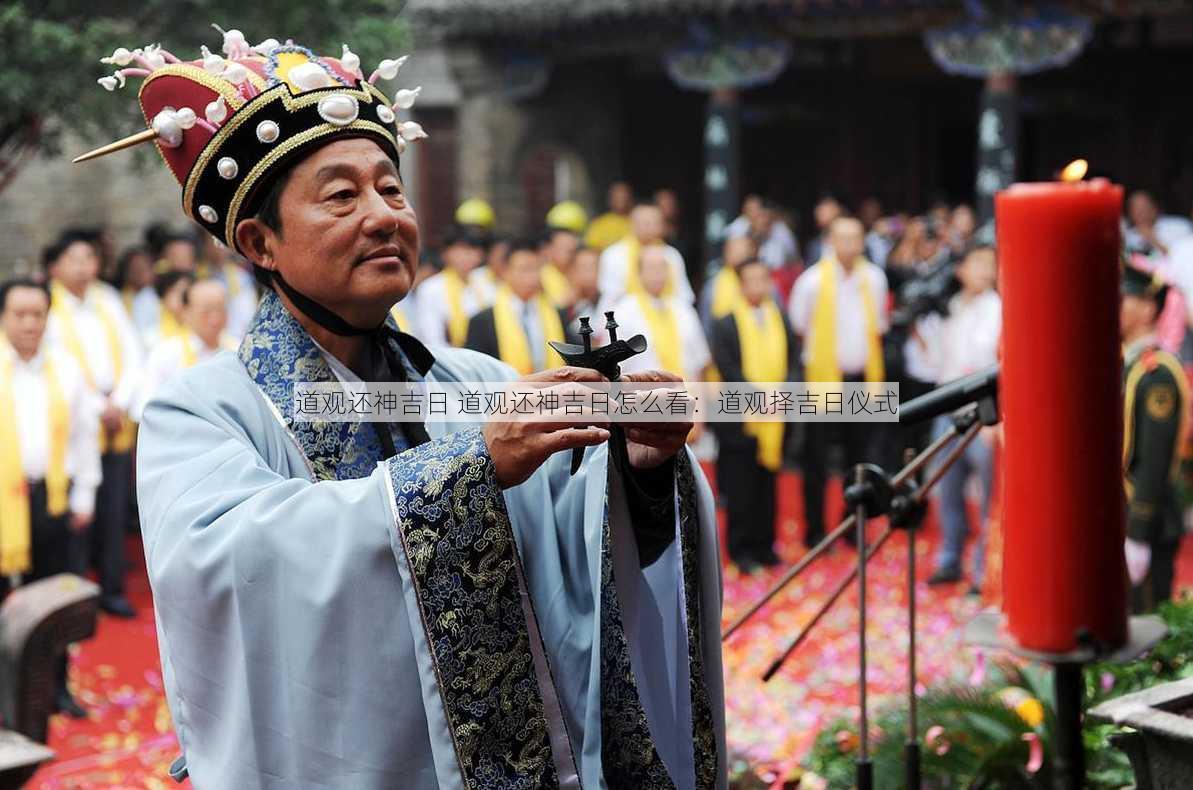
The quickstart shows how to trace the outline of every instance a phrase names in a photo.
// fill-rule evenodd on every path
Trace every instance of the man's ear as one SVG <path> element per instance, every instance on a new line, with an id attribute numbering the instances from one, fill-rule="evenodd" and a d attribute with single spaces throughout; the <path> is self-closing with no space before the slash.
<path id="1" fill-rule="evenodd" d="M 260 220 L 256 218 L 247 218 L 238 223 L 235 230 L 235 237 L 238 247 L 256 266 L 273 271 L 276 267 L 272 250 L 276 234 Z"/>

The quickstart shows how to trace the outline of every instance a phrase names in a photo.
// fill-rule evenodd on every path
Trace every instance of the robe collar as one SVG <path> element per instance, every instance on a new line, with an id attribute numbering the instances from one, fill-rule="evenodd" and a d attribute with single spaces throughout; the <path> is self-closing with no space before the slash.
<path id="1" fill-rule="evenodd" d="M 344 480 L 368 476 L 385 456 L 379 439 L 369 423 L 355 422 L 296 421 L 293 416 L 295 386 L 300 382 L 333 383 L 337 380 L 322 353 L 309 334 L 272 291 L 266 291 L 237 354 L 250 377 L 273 408 L 275 414 L 303 452 L 315 480 Z M 434 356 L 416 339 L 399 331 L 393 318 L 389 317 L 382 331 L 402 362 L 408 379 L 419 380 L 426 376 L 434 362 Z M 390 431 L 399 452 L 408 445 L 396 423 Z"/>

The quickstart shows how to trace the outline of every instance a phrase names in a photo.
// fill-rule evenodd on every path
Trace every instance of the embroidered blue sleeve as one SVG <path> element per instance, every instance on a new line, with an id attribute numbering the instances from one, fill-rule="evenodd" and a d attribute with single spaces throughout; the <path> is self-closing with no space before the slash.
<path id="1" fill-rule="evenodd" d="M 386 461 L 393 486 L 398 534 L 410 571 L 456 755 L 468 786 L 480 788 L 536 788 L 557 786 L 542 696 L 539 690 L 521 598 L 518 558 L 512 528 L 492 462 L 479 428 L 457 433 L 423 444 Z"/>

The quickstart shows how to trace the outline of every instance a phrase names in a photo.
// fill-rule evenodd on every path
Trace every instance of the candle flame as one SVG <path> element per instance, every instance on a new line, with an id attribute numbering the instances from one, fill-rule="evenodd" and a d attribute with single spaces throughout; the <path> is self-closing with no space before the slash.
<path id="1" fill-rule="evenodd" d="M 1088 162 L 1084 159 L 1076 159 L 1063 168 L 1060 174 L 1060 180 L 1067 183 L 1079 182 L 1084 178 L 1088 171 Z"/>

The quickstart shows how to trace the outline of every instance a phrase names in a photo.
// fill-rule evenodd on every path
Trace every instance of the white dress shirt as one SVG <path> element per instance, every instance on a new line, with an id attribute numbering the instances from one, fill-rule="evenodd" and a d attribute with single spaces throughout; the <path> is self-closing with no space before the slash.
<path id="1" fill-rule="evenodd" d="M 144 359 L 141 344 L 117 291 L 102 283 L 95 283 L 89 287 L 82 301 L 62 288 L 62 295 L 74 319 L 75 330 L 85 355 L 95 391 L 104 396 L 110 396 L 114 405 L 124 411 L 128 411 Z M 122 369 L 120 379 L 116 380 L 113 356 L 106 327 L 100 312 L 101 308 L 105 310 L 114 321 L 122 358 Z M 51 310 L 45 339 L 51 346 L 67 351 L 63 331 L 57 315 Z"/>
<path id="2" fill-rule="evenodd" d="M 214 356 L 222 351 L 235 351 L 237 347 L 234 339 L 228 334 L 221 336 L 219 347 L 209 348 L 194 333 L 187 333 L 186 337 L 171 337 L 158 341 L 150 351 L 136 385 L 130 405 L 130 416 L 135 422 L 139 422 L 146 406 L 163 385 L 184 369 L 186 358 L 184 344 L 189 345 L 197 363 Z"/>
<path id="3" fill-rule="evenodd" d="M 676 318 L 683 370 L 670 372 L 680 375 L 687 381 L 700 381 L 702 372 L 711 362 L 711 353 L 698 314 L 692 306 L 676 297 L 656 298 L 645 296 L 657 307 L 671 312 Z M 646 351 L 632 357 L 621 364 L 621 370 L 630 373 L 664 368 L 656 352 L 649 324 L 640 306 L 636 295 L 629 294 L 622 297 L 614 308 L 618 325 L 617 333 L 619 338 L 628 339 L 637 334 L 643 334 L 647 339 L 648 345 Z"/>
<path id="4" fill-rule="evenodd" d="M 428 347 L 451 345 L 448 330 L 451 314 L 444 274 L 440 272 L 426 279 L 415 291 L 417 314 L 406 314 L 415 326 L 413 333 Z M 466 282 L 461 299 L 464 312 L 469 319 L 480 310 L 479 301 L 470 284 Z"/>
<path id="5" fill-rule="evenodd" d="M 68 406 L 69 431 L 65 459 L 66 472 L 72 481 L 68 506 L 72 513 L 88 516 L 94 513 L 95 495 L 102 476 L 99 449 L 99 416 L 94 398 L 87 388 L 82 372 L 72 357 L 59 349 L 48 347 L 44 342 L 37 354 L 28 361 L 23 361 L 9 345 L 0 343 L 0 354 L 10 355 L 13 361 L 12 385 L 20 458 L 26 480 L 43 481 L 48 471 L 50 450 L 50 394 L 45 375 L 45 361 L 48 357 L 52 362 L 61 394 Z"/>
<path id="6" fill-rule="evenodd" d="M 976 372 L 997 362 L 1002 318 L 1000 297 L 996 291 L 989 290 L 967 299 L 960 293 L 949 301 L 949 313 L 942 323 L 933 344 L 939 383 L 946 383 Z"/>
<path id="7" fill-rule="evenodd" d="M 788 315 L 795 332 L 803 337 L 803 363 L 809 362 L 810 351 L 814 346 L 814 313 L 818 302 L 822 268 L 829 265 L 837 267 L 836 321 L 837 363 L 843 375 L 859 375 L 864 372 L 870 346 L 866 334 L 866 313 L 862 287 L 868 288 L 877 314 L 877 331 L 884 334 L 888 325 L 887 302 L 887 279 L 882 269 L 869 262 L 857 262 L 848 275 L 835 259 L 825 259 L 811 266 L 797 279 L 788 301 Z"/>
<path id="8" fill-rule="evenodd" d="M 605 249 L 601 254 L 599 264 L 599 289 L 603 297 L 611 303 L 616 303 L 626 292 L 626 282 L 629 265 L 628 245 L 626 241 L 621 241 Z M 670 265 L 670 275 L 671 283 L 674 287 L 673 296 L 688 304 L 695 303 L 695 295 L 689 281 L 683 257 L 674 247 L 664 244 L 666 256 Z"/>

